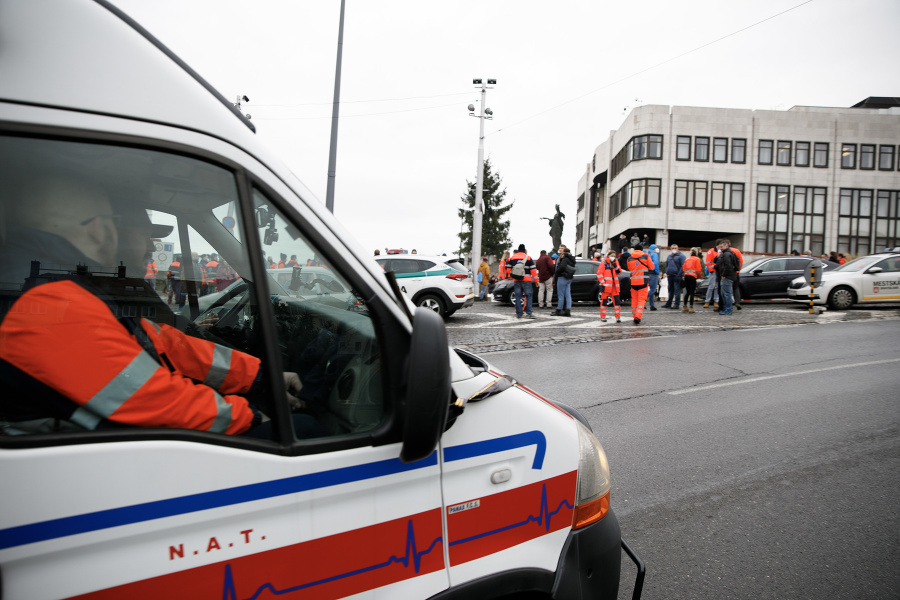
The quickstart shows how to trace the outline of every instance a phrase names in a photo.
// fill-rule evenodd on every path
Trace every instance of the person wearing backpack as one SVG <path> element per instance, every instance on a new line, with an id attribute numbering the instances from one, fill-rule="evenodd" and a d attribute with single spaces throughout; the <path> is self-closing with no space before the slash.
<path id="1" fill-rule="evenodd" d="M 507 267 L 514 282 L 515 305 L 517 318 L 523 318 L 523 307 L 526 318 L 535 318 L 532 313 L 533 301 L 533 281 L 538 280 L 538 273 L 534 261 L 527 255 L 525 245 L 520 243 L 516 252 L 507 260 Z M 524 308 L 522 302 L 524 293 L 526 303 Z"/>
<path id="2" fill-rule="evenodd" d="M 575 272 L 576 262 L 566 246 L 560 244 L 559 251 L 559 257 L 556 264 L 555 276 L 556 282 L 558 303 L 557 310 L 550 314 L 553 316 L 571 316 L 570 311 L 572 305 L 571 292 L 571 284 Z"/>

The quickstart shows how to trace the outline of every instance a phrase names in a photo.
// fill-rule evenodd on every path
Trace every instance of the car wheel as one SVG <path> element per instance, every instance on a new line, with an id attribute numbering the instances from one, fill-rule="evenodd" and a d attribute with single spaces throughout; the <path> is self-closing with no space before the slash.
<path id="1" fill-rule="evenodd" d="M 845 286 L 841 286 L 832 290 L 827 299 L 829 307 L 835 310 L 846 310 L 856 303 L 856 299 L 854 291 L 850 288 Z"/>
<path id="2" fill-rule="evenodd" d="M 427 294 L 419 298 L 416 304 L 417 306 L 426 308 L 435 312 L 440 315 L 444 316 L 445 310 L 442 301 L 437 295 Z"/>

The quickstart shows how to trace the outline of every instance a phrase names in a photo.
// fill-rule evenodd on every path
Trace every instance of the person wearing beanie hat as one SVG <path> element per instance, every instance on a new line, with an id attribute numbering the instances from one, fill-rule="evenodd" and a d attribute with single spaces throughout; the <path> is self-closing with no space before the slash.
<path id="1" fill-rule="evenodd" d="M 519 244 L 516 253 L 511 256 L 507 263 L 508 270 L 514 282 L 515 305 L 517 318 L 522 318 L 524 310 L 526 318 L 535 318 L 532 313 L 533 281 L 538 280 L 538 272 L 532 258 L 526 254 L 525 244 Z M 526 301 L 523 307 L 523 293 Z"/>

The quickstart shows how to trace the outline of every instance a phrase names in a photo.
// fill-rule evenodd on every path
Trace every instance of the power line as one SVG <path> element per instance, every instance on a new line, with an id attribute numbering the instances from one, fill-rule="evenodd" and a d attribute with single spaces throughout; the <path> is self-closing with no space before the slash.
<path id="1" fill-rule="evenodd" d="M 621 78 L 594 90 L 573 98 L 520 120 L 512 124 L 489 133 L 489 136 L 517 126 L 532 119 L 607 89 L 620 83 L 679 59 L 710 46 L 790 12 L 814 1 L 815 0 L 806 0 L 799 4 L 714 40 L 701 45 L 675 56 Z"/>
<path id="2" fill-rule="evenodd" d="M 341 118 L 366 117 L 404 113 L 437 109 L 460 105 L 456 102 L 452 103 L 435 106 L 408 109 L 375 113 L 366 113 L 346 115 L 341 115 Z M 273 121 L 296 120 L 318 120 L 331 119 L 331 116 L 319 116 L 317 117 L 270 117 L 254 118 L 255 121 Z"/>
<path id="3" fill-rule="evenodd" d="M 472 92 L 459 92 L 461 93 L 443 94 L 428 96 L 422 96 L 398 98 L 372 99 L 365 100 L 343 101 L 340 102 L 341 105 L 348 104 L 373 103 L 378 102 L 391 102 L 429 99 L 470 95 Z M 319 102 L 317 103 L 276 104 L 262 104 L 254 103 L 254 106 L 261 107 L 293 107 L 333 105 L 333 102 Z"/>

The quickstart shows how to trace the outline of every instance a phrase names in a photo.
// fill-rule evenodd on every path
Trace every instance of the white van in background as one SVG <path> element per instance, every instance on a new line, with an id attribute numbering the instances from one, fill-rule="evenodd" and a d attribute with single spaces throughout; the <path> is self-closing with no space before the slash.
<path id="1" fill-rule="evenodd" d="M 410 314 L 398 287 L 307 189 L 260 145 L 250 124 L 228 102 L 142 28 L 104 0 L 2 0 L 0 7 L 0 476 L 0 598 L 14 600 L 146 598 L 243 599 L 283 596 L 302 598 L 617 598 L 623 548 L 638 565 L 638 596 L 644 568 L 623 542 L 611 502 L 609 465 L 601 445 L 578 412 L 525 388 L 477 356 L 449 348 L 442 319 L 423 307 Z M 189 258 L 193 249 L 214 250 L 240 280 L 205 301 L 198 292 L 204 281 L 198 264 L 186 257 L 167 294 L 144 283 L 147 245 L 157 243 Z M 291 255 L 320 257 L 325 267 L 267 271 L 264 260 L 275 242 Z"/>

